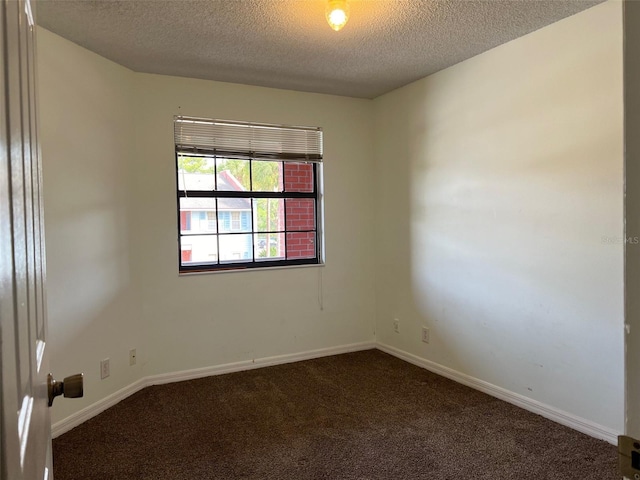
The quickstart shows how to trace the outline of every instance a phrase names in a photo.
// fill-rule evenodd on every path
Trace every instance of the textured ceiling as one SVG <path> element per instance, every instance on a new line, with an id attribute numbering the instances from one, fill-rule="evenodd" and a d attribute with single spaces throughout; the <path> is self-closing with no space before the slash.
<path id="1" fill-rule="evenodd" d="M 37 5 L 38 24 L 134 71 L 172 75 L 356 97 L 373 98 L 597 4 L 603 0 L 350 0 L 351 14 L 348 24 L 338 33 L 330 29 L 324 17 L 325 0 L 38 0 Z"/>

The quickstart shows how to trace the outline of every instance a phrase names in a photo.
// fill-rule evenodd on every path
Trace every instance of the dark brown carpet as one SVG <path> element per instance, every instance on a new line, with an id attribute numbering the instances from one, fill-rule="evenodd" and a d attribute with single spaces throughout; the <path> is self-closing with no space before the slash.
<path id="1" fill-rule="evenodd" d="M 481 480 L 509 479 L 616 480 L 616 447 L 577 432 L 375 350 L 349 354 L 147 388 L 54 440 L 54 473 L 56 480 L 152 479 L 156 480 L 243 479 L 303 480 L 308 479 L 378 479 Z"/>

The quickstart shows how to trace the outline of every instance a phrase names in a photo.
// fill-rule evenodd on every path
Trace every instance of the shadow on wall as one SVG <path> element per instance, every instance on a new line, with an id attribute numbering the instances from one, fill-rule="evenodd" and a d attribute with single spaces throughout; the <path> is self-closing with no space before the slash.
<path id="1" fill-rule="evenodd" d="M 129 191 L 130 146 L 128 140 L 129 124 L 125 114 L 129 99 L 121 84 L 114 80 L 125 78 L 128 72 L 114 65 L 97 63 L 100 68 L 83 70 L 75 57 L 60 55 L 56 63 L 51 55 L 40 55 L 40 111 L 44 193 L 45 237 L 47 253 L 47 297 L 51 370 L 58 378 L 81 371 L 85 373 L 85 399 L 55 403 L 52 412 L 54 422 L 106 395 L 107 390 L 130 383 L 137 371 L 128 367 L 128 349 L 137 346 L 139 317 L 131 266 L 131 243 Z M 111 357 L 112 378 L 100 382 L 99 359 Z M 125 364 L 128 370 L 119 371 Z"/>
<path id="2" fill-rule="evenodd" d="M 85 399 L 71 402 L 55 402 L 52 413 L 55 421 L 79 409 L 78 404 L 88 405 L 104 397 L 104 388 L 113 388 L 112 382 L 129 383 L 135 374 L 135 370 L 122 372 L 120 367 L 128 366 L 128 350 L 133 347 L 137 337 L 135 321 L 135 291 L 130 275 L 128 233 L 123 207 L 117 195 L 110 198 L 93 198 L 80 195 L 62 211 L 56 207 L 53 199 L 48 203 L 46 241 L 47 247 L 49 343 L 51 347 L 51 371 L 60 377 L 82 371 L 85 375 Z M 100 386 L 100 369 L 96 359 L 110 357 L 112 374 L 117 375 Z M 50 194 L 56 195 L 55 185 L 51 183 Z"/>
<path id="3" fill-rule="evenodd" d="M 606 52 L 606 41 L 602 49 L 571 51 L 571 65 L 559 53 L 541 68 L 534 62 L 513 63 L 494 73 L 476 69 L 492 59 L 478 57 L 412 85 L 412 103 L 408 107 L 406 197 L 395 197 L 396 207 L 402 212 L 404 201 L 411 216 L 395 235 L 407 257 L 401 258 L 410 273 L 410 288 L 398 295 L 400 305 L 413 305 L 416 321 L 430 327 L 431 341 L 426 351 L 415 341 L 417 352 L 448 367 L 508 389 L 575 412 L 569 405 L 582 404 L 575 392 L 607 398 L 603 390 L 618 392 L 622 383 L 622 242 L 608 241 L 622 236 L 622 167 L 620 106 L 612 98 L 611 75 L 594 74 L 593 67 Z M 619 415 L 615 411 L 598 420 L 604 424 L 615 424 Z"/>

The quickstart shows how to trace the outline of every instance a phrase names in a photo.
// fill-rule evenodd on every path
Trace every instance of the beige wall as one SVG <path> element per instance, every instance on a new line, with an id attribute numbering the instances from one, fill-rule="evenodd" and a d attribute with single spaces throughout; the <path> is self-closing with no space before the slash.
<path id="1" fill-rule="evenodd" d="M 39 30 L 40 95 L 49 278 L 49 311 L 53 369 L 59 377 L 82 369 L 87 376 L 86 399 L 56 403 L 52 412 L 55 423 L 144 376 L 375 340 L 506 389 L 616 432 L 622 431 L 623 394 L 622 37 L 621 4 L 612 0 L 372 101 L 170 77 L 133 73 L 44 30 Z M 177 276 L 176 211 L 172 119 L 175 114 L 286 124 L 320 125 L 325 128 L 326 267 L 185 276 Z M 111 357 L 112 377 L 99 381 L 99 360 Z M 138 348 L 138 365 L 128 367 L 128 349 Z M 431 344 L 420 343 L 421 326 L 431 328 Z M 400 318 L 400 334 L 393 333 L 392 318 Z"/>
<path id="2" fill-rule="evenodd" d="M 373 173 L 370 167 L 373 151 L 370 138 L 372 128 L 371 101 L 155 75 L 136 74 L 136 152 L 134 166 L 137 189 L 135 203 L 136 270 L 141 276 L 145 331 L 149 339 L 150 364 L 144 370 L 151 374 L 374 340 L 375 315 L 373 249 Z M 324 168 L 326 267 L 228 273 L 182 277 L 177 276 L 175 169 L 172 116 L 179 114 L 215 118 L 298 125 L 320 126 L 324 128 Z"/>
<path id="3" fill-rule="evenodd" d="M 623 428 L 623 155 L 622 116 L 622 3 L 613 1 L 595 7 L 376 99 L 376 138 L 377 341 L 453 369 L 618 432 Z M 432 339 L 428 345 L 420 341 L 421 326 L 429 326 Z M 393 332 L 392 318 L 400 318 L 400 334 Z"/>
<path id="4" fill-rule="evenodd" d="M 47 256 L 49 339 L 51 370 L 59 378 L 78 372 L 85 372 L 85 398 L 81 400 L 57 401 L 51 410 L 54 422 L 135 381 L 139 375 L 139 366 L 128 367 L 128 349 L 140 344 L 142 329 L 138 285 L 134 282 L 131 201 L 132 151 L 133 147 L 131 105 L 133 101 L 132 72 L 83 49 L 45 30 L 38 29 L 38 53 L 41 147 L 43 156 L 44 200 Z M 111 378 L 100 381 L 100 359 L 111 358 Z"/>
<path id="5" fill-rule="evenodd" d="M 85 372 L 86 394 L 83 400 L 56 402 L 52 411 L 54 423 L 145 376 L 332 347 L 374 340 L 373 198 L 371 160 L 372 103 L 365 100 L 133 73 L 42 29 L 38 33 L 42 141 L 49 280 L 49 318 L 53 369 L 59 377 L 77 371 Z M 178 264 L 173 116 L 178 114 L 273 123 L 323 126 L 325 157 L 324 169 L 326 266 L 178 277 Z M 111 358 L 111 377 L 99 380 L 99 360 Z M 138 365 L 130 368 L 128 350 L 137 347 Z"/>

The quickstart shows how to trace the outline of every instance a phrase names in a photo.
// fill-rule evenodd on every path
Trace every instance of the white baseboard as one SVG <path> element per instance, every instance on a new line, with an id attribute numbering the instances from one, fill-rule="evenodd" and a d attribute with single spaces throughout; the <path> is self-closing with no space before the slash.
<path id="1" fill-rule="evenodd" d="M 151 376 L 146 378 L 146 386 L 164 384 L 223 374 L 236 372 L 295 362 L 328 356 L 377 348 L 375 342 L 363 342 L 361 343 L 352 344 L 336 347 L 332 347 L 304 352 L 263 358 L 220 365 Z"/>
<path id="2" fill-rule="evenodd" d="M 52 439 L 76 427 L 142 389 L 147 386 L 144 377 L 96 402 L 69 416 L 64 419 L 53 424 L 51 430 Z"/>
<path id="3" fill-rule="evenodd" d="M 309 351 L 237 362 L 214 366 L 144 377 L 71 415 L 52 425 L 52 437 L 55 438 L 72 429 L 142 389 L 148 386 L 164 384 L 229 373 L 306 360 L 328 356 L 377 348 L 375 342 L 362 342 L 352 344 Z"/>
<path id="4" fill-rule="evenodd" d="M 619 432 L 566 412 L 524 396 L 470 376 L 457 371 L 390 346 L 378 343 L 376 347 L 380 350 L 403 360 L 442 376 L 507 402 L 588 435 L 608 442 L 617 446 Z"/>
<path id="5" fill-rule="evenodd" d="M 54 438 L 72 429 L 142 389 L 148 386 L 164 384 L 288 363 L 328 356 L 376 348 L 398 358 L 475 389 L 593 437 L 604 440 L 617 446 L 618 432 L 516 393 L 494 385 L 433 362 L 384 344 L 372 342 L 363 342 L 354 344 L 257 359 L 145 377 L 115 392 L 93 404 L 52 425 L 52 437 Z"/>

